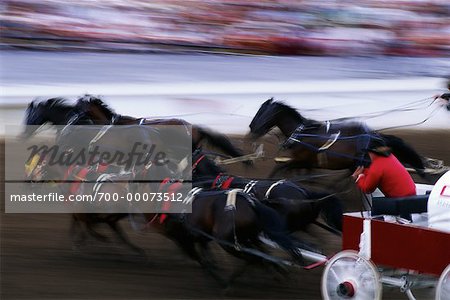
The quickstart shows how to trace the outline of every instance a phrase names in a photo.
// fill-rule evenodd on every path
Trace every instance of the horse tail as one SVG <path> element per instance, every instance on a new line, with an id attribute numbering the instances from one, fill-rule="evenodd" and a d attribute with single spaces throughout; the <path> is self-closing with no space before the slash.
<path id="1" fill-rule="evenodd" d="M 318 207 L 321 216 L 328 225 L 342 232 L 342 221 L 343 209 L 342 204 L 339 198 L 331 194 L 314 192 L 309 192 L 309 199 L 318 199 L 314 201 Z"/>
<path id="2" fill-rule="evenodd" d="M 200 138 L 198 142 L 203 139 L 205 139 L 214 146 L 215 146 L 222 150 L 227 154 L 233 157 L 243 156 L 243 152 L 239 149 L 236 148 L 231 142 L 227 136 L 217 132 L 201 127 L 196 126 L 196 128 L 199 134 Z"/>
<path id="3" fill-rule="evenodd" d="M 285 230 L 286 226 L 285 222 L 281 219 L 276 211 L 272 208 L 265 205 L 255 198 L 251 196 L 246 194 L 245 196 L 251 198 L 253 205 L 254 210 L 258 218 L 259 222 L 262 227 L 264 231 L 270 232 L 274 231 L 278 231 L 280 232 Z"/>
<path id="4" fill-rule="evenodd" d="M 406 164 L 414 168 L 419 175 L 423 178 L 426 176 L 424 171 L 425 167 L 423 161 L 423 157 L 419 154 L 411 146 L 406 143 L 400 138 L 396 136 L 392 135 L 380 134 L 379 132 L 380 137 L 384 140 L 387 146 L 391 148 L 393 154 L 404 164 Z"/>
<path id="5" fill-rule="evenodd" d="M 254 203 L 253 207 L 256 214 L 258 218 L 259 223 L 263 231 L 269 238 L 275 242 L 281 247 L 286 250 L 292 249 L 294 246 L 293 240 L 289 238 L 285 220 L 282 220 L 278 213 L 272 208 L 265 205 L 256 199 L 246 194 L 245 196 L 251 198 L 252 203 Z"/>
<path id="6" fill-rule="evenodd" d="M 283 249 L 288 252 L 293 259 L 299 264 L 304 265 L 304 259 L 302 253 L 298 247 L 304 245 L 301 241 L 290 236 L 288 232 L 287 227 L 286 220 L 282 220 L 276 211 L 260 202 L 255 198 L 251 198 L 254 203 L 254 208 L 256 214 L 257 214 L 260 224 L 262 227 L 263 231 L 267 236 L 270 239 L 280 246 Z M 245 196 L 250 197 L 249 194 Z"/>

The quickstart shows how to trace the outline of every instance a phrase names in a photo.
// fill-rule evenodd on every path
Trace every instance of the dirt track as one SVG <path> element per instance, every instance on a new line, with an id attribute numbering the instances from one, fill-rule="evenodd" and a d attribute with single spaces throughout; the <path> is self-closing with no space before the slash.
<path id="1" fill-rule="evenodd" d="M 290 278 L 278 281 L 264 269 L 251 269 L 245 273 L 225 295 L 213 280 L 207 276 L 196 263 L 191 261 L 182 254 L 171 241 L 151 231 L 143 234 L 134 233 L 124 219 L 123 225 L 132 240 L 146 250 L 149 259 L 147 263 L 115 243 L 106 244 L 93 240 L 79 252 L 73 251 L 68 235 L 69 216 L 58 214 L 4 214 L 4 187 L 2 183 L 1 212 L 1 261 L 1 299 L 34 299 L 38 298 L 67 299 L 135 299 L 187 298 L 264 299 L 320 299 L 320 279 L 322 268 L 309 271 L 293 270 Z M 414 146 L 422 155 L 442 159 L 450 165 L 450 132 L 427 132 L 403 131 L 398 133 Z M 323 246 L 326 253 L 330 254 L 340 249 L 340 239 L 312 226 L 309 233 L 301 235 Z M 255 168 L 245 169 L 239 166 L 231 171 L 247 176 L 264 177 L 268 172 L 272 161 L 257 162 Z M 239 262 L 215 247 L 217 259 L 226 274 Z M 396 291 L 385 289 L 385 299 L 407 299 L 404 295 Z M 434 293 L 433 289 L 417 293 L 418 299 L 430 299 Z M 334 184 L 333 180 L 314 184 L 328 188 Z M 3 163 L 0 175 L 4 176 Z M 2 164 L 4 161 L 3 146 L 2 148 Z"/>

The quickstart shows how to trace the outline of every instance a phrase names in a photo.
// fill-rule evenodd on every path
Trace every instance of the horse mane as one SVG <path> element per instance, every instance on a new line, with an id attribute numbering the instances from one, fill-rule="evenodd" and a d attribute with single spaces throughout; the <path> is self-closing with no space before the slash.
<path id="1" fill-rule="evenodd" d="M 38 105 L 46 106 L 44 107 L 49 108 L 62 108 L 64 109 L 69 108 L 73 108 L 68 104 L 67 103 L 67 99 L 60 97 L 54 97 L 56 98 L 52 98 L 39 102 Z"/>
<path id="2" fill-rule="evenodd" d="M 321 122 L 311 119 L 304 117 L 294 108 L 282 101 L 275 101 L 272 103 L 276 103 L 281 109 L 295 118 L 299 119 L 304 125 L 308 125 L 313 126 L 319 124 L 321 124 Z"/>
<path id="3" fill-rule="evenodd" d="M 109 119 L 116 115 L 116 112 L 110 107 L 101 99 L 97 97 L 90 95 L 84 95 L 84 96 L 78 99 L 77 101 L 77 105 L 83 107 L 86 105 L 94 105 L 102 111 L 106 116 Z"/>
<path id="4" fill-rule="evenodd" d="M 38 115 L 42 117 L 45 116 L 49 116 L 58 117 L 66 115 L 67 111 L 71 111 L 74 107 L 72 105 L 68 104 L 66 99 L 61 97 L 51 98 L 46 100 L 42 100 L 38 98 L 33 99 L 29 104 L 25 112 L 25 121 L 27 125 L 30 122 L 34 122 L 33 119 Z M 48 120 L 44 121 L 47 122 Z"/>
<path id="5" fill-rule="evenodd" d="M 34 109 L 38 108 L 53 109 L 57 109 L 68 110 L 73 108 L 71 105 L 67 104 L 67 100 L 65 98 L 59 97 L 54 97 L 56 98 L 52 98 L 45 100 L 41 101 L 37 98 L 30 102 L 26 110 L 26 116 L 28 117 Z"/>
<path id="6" fill-rule="evenodd" d="M 281 109 L 282 110 L 292 115 L 297 118 L 302 119 L 302 120 L 305 119 L 296 109 L 282 101 L 275 101 L 272 103 L 276 103 Z"/>

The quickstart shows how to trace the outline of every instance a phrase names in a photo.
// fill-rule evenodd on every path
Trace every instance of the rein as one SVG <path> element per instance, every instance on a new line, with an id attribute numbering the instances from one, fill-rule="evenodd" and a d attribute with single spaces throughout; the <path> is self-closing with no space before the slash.
<path id="1" fill-rule="evenodd" d="M 198 165 L 206 156 L 206 154 L 202 154 L 195 162 L 192 166 L 192 171 L 193 173 L 196 169 Z"/>
<path id="2" fill-rule="evenodd" d="M 429 107 L 435 103 L 438 100 L 433 97 L 426 97 L 428 98 L 421 99 L 402 106 L 399 106 L 393 109 L 376 112 L 358 115 L 356 116 L 346 117 L 334 119 L 331 121 L 345 121 L 355 119 L 369 119 L 374 118 L 385 115 L 386 114 L 397 112 L 405 112 L 409 111 L 422 110 Z M 430 103 L 422 107 L 423 106 L 417 106 L 422 104 L 423 103 L 427 102 L 432 99 L 434 100 Z"/>
<path id="3" fill-rule="evenodd" d="M 436 102 L 438 98 L 428 97 L 423 99 L 415 101 L 393 109 L 372 113 L 360 115 L 358 116 L 346 117 L 334 119 L 331 121 L 345 121 L 355 119 L 369 119 L 378 117 L 387 114 L 397 112 L 405 112 L 418 110 L 422 110 L 430 107 Z M 428 116 L 419 122 L 405 125 L 401 125 L 383 128 L 376 131 L 381 131 L 393 129 L 402 128 L 419 125 L 424 123 L 433 117 L 440 108 L 443 108 L 443 106 L 439 106 L 434 109 Z M 434 99 L 431 102 L 424 106 L 421 104 L 427 102 L 432 99 Z"/>
<path id="4" fill-rule="evenodd" d="M 377 131 L 382 131 L 387 130 L 401 128 L 413 126 L 417 126 L 418 125 L 423 124 L 434 116 L 438 110 L 444 107 L 438 107 L 434 109 L 426 118 L 419 122 L 405 125 L 401 125 L 388 127 L 380 129 Z"/>

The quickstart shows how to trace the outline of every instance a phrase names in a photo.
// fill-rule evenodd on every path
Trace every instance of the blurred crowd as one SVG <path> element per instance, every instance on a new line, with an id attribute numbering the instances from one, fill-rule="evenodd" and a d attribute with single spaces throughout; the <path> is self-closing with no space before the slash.
<path id="1" fill-rule="evenodd" d="M 0 2 L 1 20 L 1 46 L 30 47 L 52 49 L 65 49 L 70 48 L 129 51 L 176 47 L 187 49 L 206 49 L 212 51 L 240 51 L 244 52 L 295 55 L 405 55 L 446 56 L 450 54 L 450 0 L 398 0 L 394 1 L 374 0 L 245 0 L 79 0 L 75 1 L 55 0 L 4 0 Z"/>

